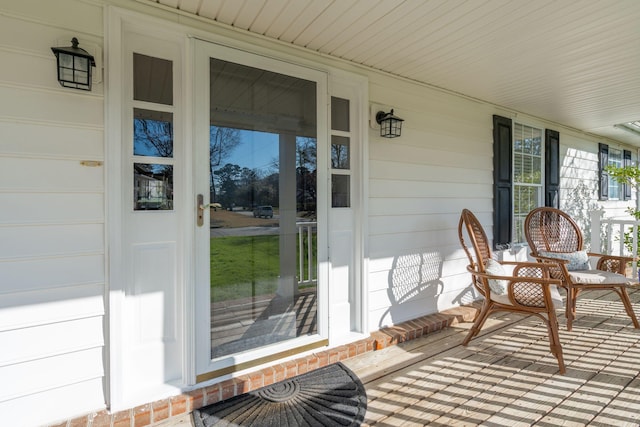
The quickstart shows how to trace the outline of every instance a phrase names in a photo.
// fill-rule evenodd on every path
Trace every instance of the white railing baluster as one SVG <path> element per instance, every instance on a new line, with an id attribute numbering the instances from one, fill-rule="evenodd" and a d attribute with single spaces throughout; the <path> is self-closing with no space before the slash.
<path id="1" fill-rule="evenodd" d="M 633 220 L 603 219 L 601 211 L 591 211 L 591 251 L 598 252 L 609 255 L 628 256 L 634 257 L 634 260 L 638 255 L 638 232 L 640 225 L 640 221 Z M 625 242 L 625 233 L 631 230 L 631 246 L 630 250 L 626 249 Z M 636 262 L 632 262 L 632 269 L 633 278 L 638 278 L 638 267 Z M 605 237 L 604 242 L 601 238 L 601 234 L 603 225 L 605 228 Z M 617 239 L 618 244 L 615 243 Z"/>
<path id="2" fill-rule="evenodd" d="M 312 234 L 312 227 L 307 227 L 307 257 L 308 273 L 307 280 L 310 282 L 315 281 L 313 265 Z"/>
<path id="3" fill-rule="evenodd" d="M 315 222 L 297 222 L 299 255 L 298 264 L 298 269 L 299 273 L 298 278 L 298 286 L 303 285 L 314 285 L 317 281 L 316 275 L 317 273 L 313 261 L 314 257 L 313 248 L 313 233 L 317 223 Z M 307 240 L 307 245 L 304 244 L 304 238 L 306 234 Z M 307 267 L 305 270 L 304 261 L 307 260 Z"/>

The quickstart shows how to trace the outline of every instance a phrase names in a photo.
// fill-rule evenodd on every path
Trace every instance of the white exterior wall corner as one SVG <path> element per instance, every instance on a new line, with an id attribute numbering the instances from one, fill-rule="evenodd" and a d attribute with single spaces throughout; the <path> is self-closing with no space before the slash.
<path id="1" fill-rule="evenodd" d="M 98 73 L 91 93 L 61 88 L 56 79 L 56 61 L 50 47 L 69 43 L 72 37 L 78 37 L 80 46 L 97 53 L 98 68 L 102 66 L 102 49 L 103 7 L 97 2 L 63 0 L 59 1 L 0 2 L 0 122 L 0 242 L 0 324 L 0 425 L 39 425 L 105 409 L 104 319 L 105 313 L 105 238 L 104 167 L 83 166 L 82 160 L 104 162 L 103 86 Z"/>

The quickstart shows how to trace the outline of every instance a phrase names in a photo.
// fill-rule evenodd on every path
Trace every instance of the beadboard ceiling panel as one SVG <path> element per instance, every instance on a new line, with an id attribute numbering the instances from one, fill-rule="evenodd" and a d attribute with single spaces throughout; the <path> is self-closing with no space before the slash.
<path id="1" fill-rule="evenodd" d="M 410 79 L 443 88 L 511 109 L 640 147 L 640 136 L 613 127 L 617 124 L 640 120 L 640 0 L 292 0 L 139 0 L 182 10 L 227 25 Z"/>

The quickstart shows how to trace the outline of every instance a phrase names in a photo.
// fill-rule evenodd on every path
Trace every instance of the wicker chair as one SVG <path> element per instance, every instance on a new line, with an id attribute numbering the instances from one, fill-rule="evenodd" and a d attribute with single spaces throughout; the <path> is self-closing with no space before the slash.
<path id="1" fill-rule="evenodd" d="M 551 353 L 557 358 L 560 373 L 565 374 L 565 368 L 561 344 L 559 338 L 557 319 L 555 309 L 564 306 L 557 288 L 561 281 L 550 277 L 551 265 L 531 262 L 498 262 L 493 259 L 488 239 L 480 223 L 471 211 L 464 209 L 461 215 L 458 228 L 460 242 L 470 261 L 467 270 L 471 273 L 473 285 L 484 298 L 481 310 L 461 345 L 466 346 L 479 332 L 490 314 L 497 311 L 505 311 L 536 316 L 542 319 L 547 327 Z M 505 292 L 495 292 L 497 285 L 502 285 Z"/>
<path id="2" fill-rule="evenodd" d="M 629 298 L 627 287 L 636 283 L 624 275 L 627 264 L 634 259 L 630 257 L 612 256 L 583 251 L 583 236 L 577 224 L 568 214 L 558 209 L 547 207 L 541 207 L 533 210 L 526 216 L 524 227 L 525 235 L 531 251 L 531 255 L 540 262 L 556 264 L 556 268 L 551 273 L 552 277 L 560 278 L 567 293 L 566 313 L 567 321 L 567 328 L 570 332 L 576 315 L 576 300 L 581 291 L 585 290 L 606 289 L 615 291 L 619 296 L 628 315 L 631 319 L 635 328 L 640 328 Z M 595 271 L 589 268 L 588 257 L 598 257 L 597 265 Z"/>

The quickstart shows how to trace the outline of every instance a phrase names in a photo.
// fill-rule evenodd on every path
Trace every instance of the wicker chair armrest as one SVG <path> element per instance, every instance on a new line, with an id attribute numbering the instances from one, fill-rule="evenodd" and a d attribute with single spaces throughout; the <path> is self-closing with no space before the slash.
<path id="1" fill-rule="evenodd" d="M 533 262 L 501 262 L 501 264 L 515 265 L 514 272 L 515 275 L 505 276 L 501 276 L 480 272 L 470 266 L 467 267 L 468 271 L 473 275 L 478 278 L 486 279 L 486 284 L 490 280 L 508 280 L 507 293 L 510 302 L 517 307 L 542 309 L 548 306 L 553 306 L 550 293 L 549 286 L 553 285 L 558 286 L 562 286 L 562 280 L 549 277 L 554 266 Z M 538 270 L 540 275 L 517 275 L 521 272 L 530 272 Z M 486 286 L 485 297 L 490 297 L 491 290 Z"/>
<path id="2" fill-rule="evenodd" d="M 638 260 L 638 257 L 620 256 L 608 255 L 604 254 L 596 253 L 589 252 L 588 255 L 598 258 L 596 269 L 604 271 L 608 271 L 617 273 L 625 275 L 625 270 L 628 263 L 633 262 Z"/>
<path id="3" fill-rule="evenodd" d="M 638 257 L 624 256 L 619 256 L 603 254 L 599 253 L 589 252 L 586 254 L 591 257 L 605 258 L 606 259 L 618 260 L 622 262 L 629 262 L 638 261 Z"/>

